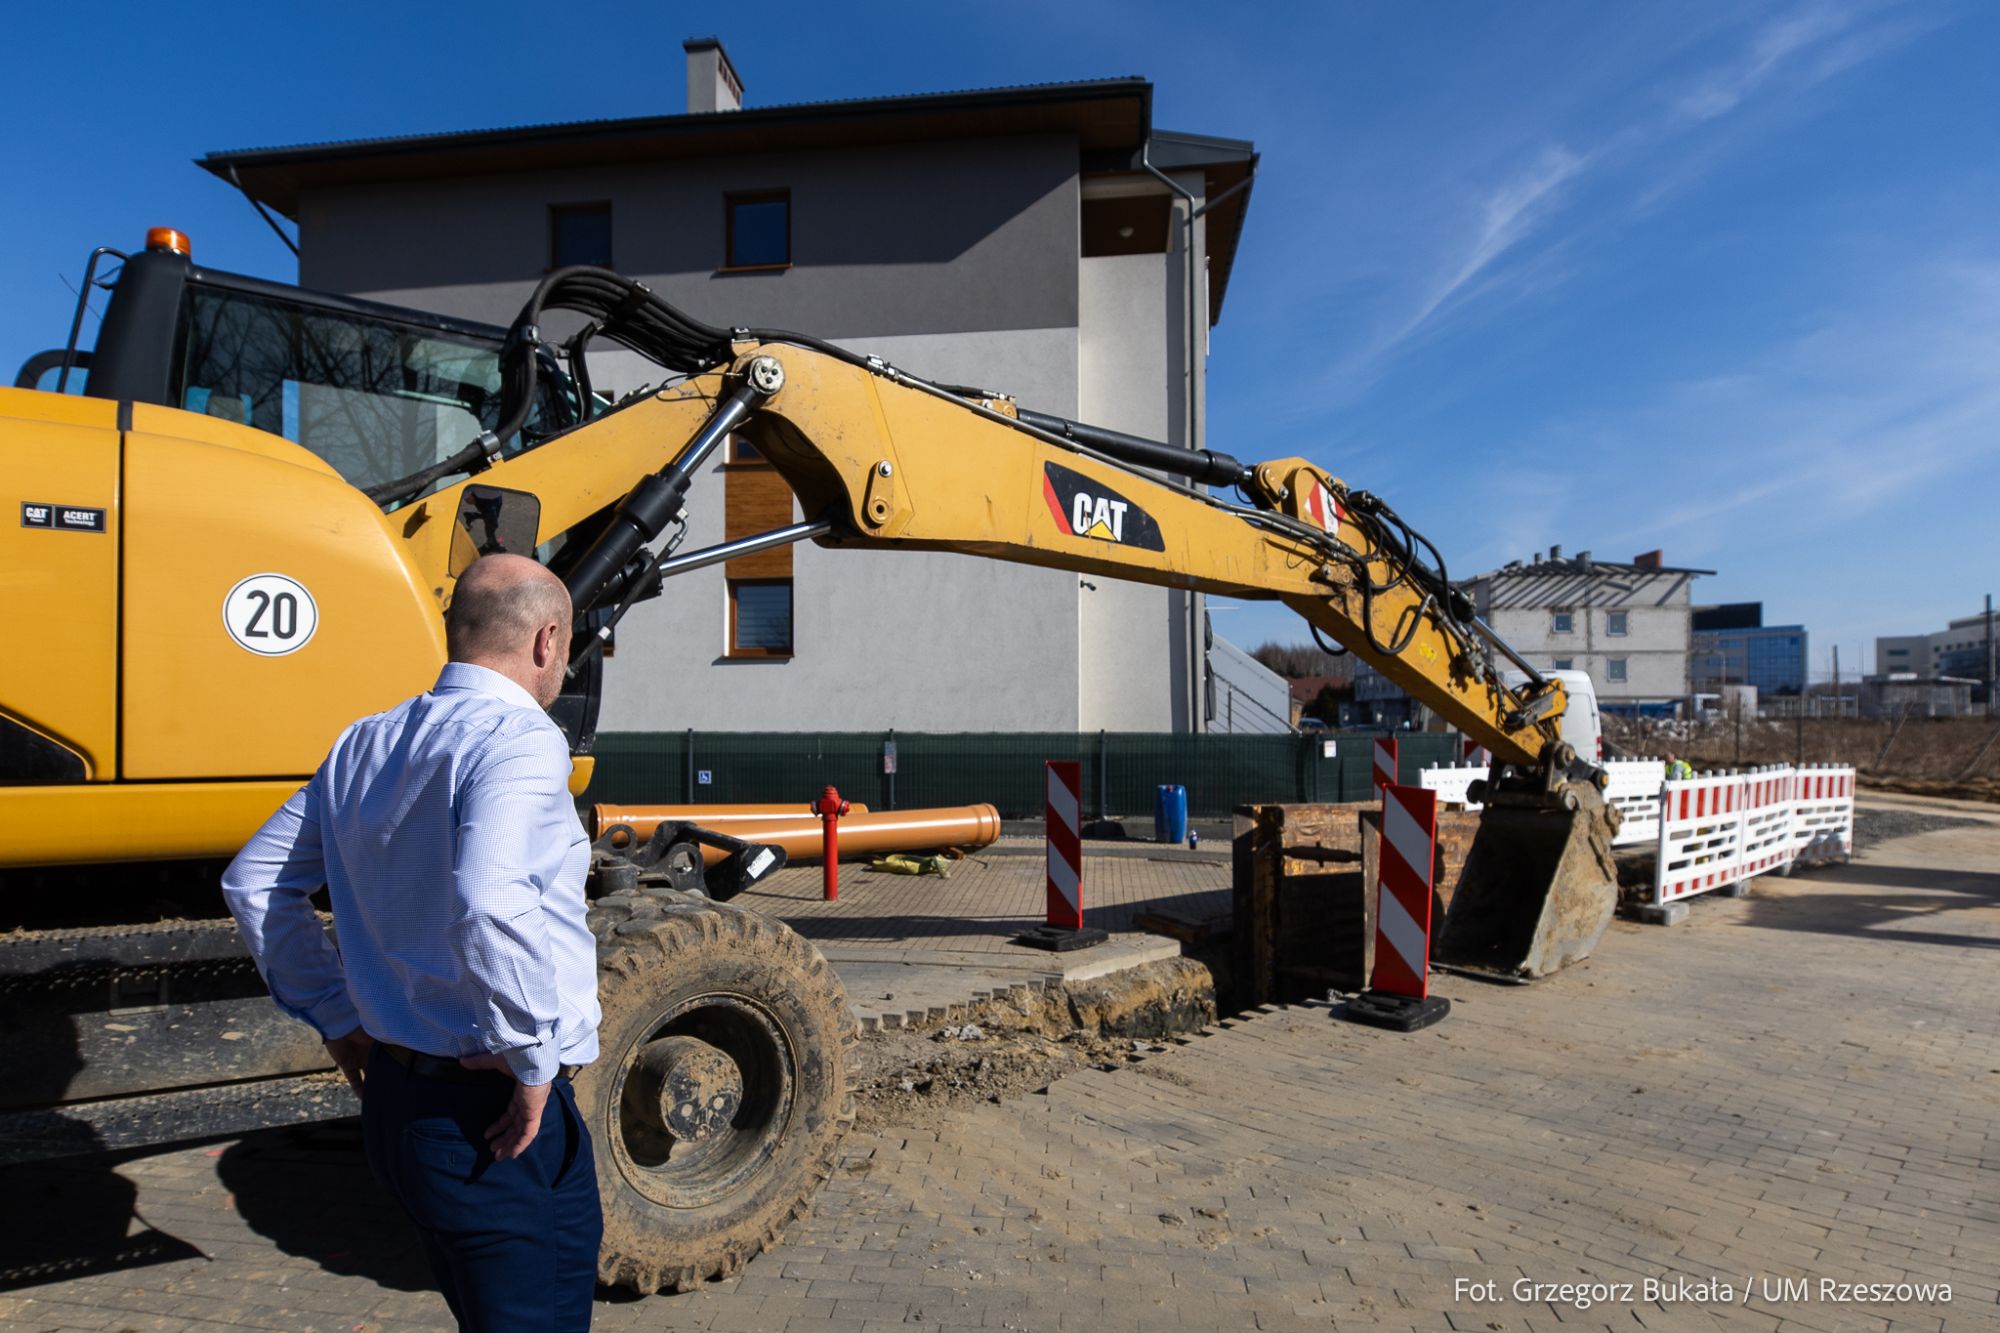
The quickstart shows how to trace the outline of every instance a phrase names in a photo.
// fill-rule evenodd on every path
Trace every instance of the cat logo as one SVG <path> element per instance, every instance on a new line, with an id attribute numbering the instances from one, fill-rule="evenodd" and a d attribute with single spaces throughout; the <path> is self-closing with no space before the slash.
<path id="1" fill-rule="evenodd" d="M 1044 465 L 1044 495 L 1060 532 L 1070 535 L 1157 551 L 1165 550 L 1161 531 L 1153 517 L 1126 497 L 1079 473 L 1051 462 Z"/>

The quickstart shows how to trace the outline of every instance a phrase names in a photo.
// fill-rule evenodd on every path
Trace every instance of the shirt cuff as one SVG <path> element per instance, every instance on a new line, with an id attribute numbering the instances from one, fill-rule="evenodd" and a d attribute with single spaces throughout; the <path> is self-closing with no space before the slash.
<path id="1" fill-rule="evenodd" d="M 516 1081 L 526 1086 L 536 1086 L 548 1083 L 556 1076 L 560 1068 L 559 1053 L 552 1042 L 544 1041 L 534 1046 L 510 1049 L 502 1053 Z"/>
<path id="2" fill-rule="evenodd" d="M 357 1011 L 347 994 L 343 991 L 320 1002 L 302 1016 L 327 1040 L 347 1035 L 361 1026 Z"/>

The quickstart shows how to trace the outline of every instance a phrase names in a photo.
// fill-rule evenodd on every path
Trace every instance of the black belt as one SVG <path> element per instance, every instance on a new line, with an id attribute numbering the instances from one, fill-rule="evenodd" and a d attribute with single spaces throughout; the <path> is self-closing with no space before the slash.
<path id="1" fill-rule="evenodd" d="M 455 1059 L 437 1057 L 386 1041 L 378 1041 L 374 1044 L 391 1059 L 416 1076 L 457 1083 L 488 1083 L 498 1080 L 513 1083 L 513 1077 L 505 1071 L 467 1068 Z M 581 1069 L 581 1065 L 564 1065 L 559 1068 L 557 1077 L 571 1079 Z"/>

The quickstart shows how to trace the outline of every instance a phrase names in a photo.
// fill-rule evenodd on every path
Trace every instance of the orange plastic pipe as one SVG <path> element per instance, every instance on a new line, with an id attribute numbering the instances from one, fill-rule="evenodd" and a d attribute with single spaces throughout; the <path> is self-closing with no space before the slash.
<path id="1" fill-rule="evenodd" d="M 807 808 L 805 803 L 792 804 L 634 805 L 599 804 L 594 807 L 595 837 L 600 837 L 615 824 L 623 823 L 631 826 L 641 841 L 648 840 L 659 823 L 672 820 L 691 822 L 727 833 L 734 832 L 734 825 L 747 821 L 767 821 L 798 815 Z M 865 803 L 850 803 L 851 813 L 866 813 L 869 808 Z"/>
<path id="2" fill-rule="evenodd" d="M 949 847 L 977 848 L 992 844 L 1000 835 L 1000 819 L 995 806 L 983 804 L 973 806 L 849 814 L 839 820 L 839 844 L 842 855 L 869 855 L 898 851 L 934 851 Z M 761 820 L 739 820 L 716 829 L 747 841 L 782 846 L 790 863 L 820 860 L 824 832 L 821 818 L 802 809 L 794 816 Z M 720 850 L 703 847 L 705 860 L 711 863 L 725 855 Z"/>

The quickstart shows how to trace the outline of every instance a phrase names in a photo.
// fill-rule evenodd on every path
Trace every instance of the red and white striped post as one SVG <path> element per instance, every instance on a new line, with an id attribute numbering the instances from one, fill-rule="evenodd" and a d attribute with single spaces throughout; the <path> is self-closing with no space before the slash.
<path id="1" fill-rule="evenodd" d="M 1428 964 L 1437 826 L 1437 792 L 1392 784 L 1384 786 L 1377 860 L 1377 925 L 1374 968 L 1370 989 L 1350 1002 L 1348 1014 L 1358 1021 L 1406 1032 L 1433 1024 L 1449 1012 L 1449 1000 L 1428 994 Z"/>
<path id="2" fill-rule="evenodd" d="M 1106 931 L 1085 926 L 1081 898 L 1083 868 L 1080 818 L 1081 762 L 1045 760 L 1046 922 L 1016 937 L 1015 943 L 1065 952 L 1107 940 Z"/>
<path id="3" fill-rule="evenodd" d="M 1082 926 L 1080 808 L 1081 764 L 1076 761 L 1046 761 L 1046 862 L 1047 926 L 1074 931 Z"/>
<path id="4" fill-rule="evenodd" d="M 1396 784 L 1398 780 L 1398 742 L 1393 738 L 1380 738 L 1374 741 L 1372 790 L 1378 793 L 1385 788 Z"/>

